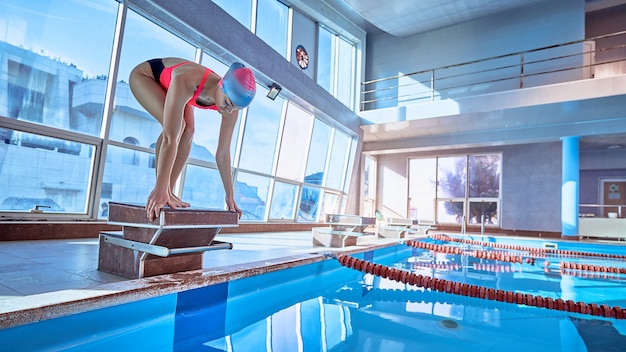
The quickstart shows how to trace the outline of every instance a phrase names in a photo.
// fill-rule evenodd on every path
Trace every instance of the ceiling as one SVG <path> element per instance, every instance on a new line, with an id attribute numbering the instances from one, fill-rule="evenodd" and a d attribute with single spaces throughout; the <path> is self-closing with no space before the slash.
<path id="1" fill-rule="evenodd" d="M 390 1 L 370 0 L 344 0 L 353 10 L 369 22 L 383 31 L 396 36 L 401 37 L 432 30 L 490 15 L 539 2 L 545 0 L 465 0 L 461 1 L 453 0 L 394 0 Z"/>
<path id="2" fill-rule="evenodd" d="M 325 2 L 336 10 L 343 16 L 361 28 L 369 35 L 387 33 L 395 36 L 402 37 L 416 34 L 507 11 L 543 1 L 555 1 L 553 0 L 388 0 L 384 1 L 376 0 L 325 0 Z M 610 135 L 583 137 L 580 142 L 580 151 L 612 150 L 618 146 L 622 149 L 626 148 L 626 134 L 614 134 Z M 587 12 L 605 9 L 626 4 L 626 0 L 585 0 Z M 396 136 L 389 136 L 390 139 L 399 139 L 403 138 L 401 134 Z"/>
<path id="3" fill-rule="evenodd" d="M 411 35 L 436 29 L 483 17 L 545 1 L 555 1 L 553 0 L 388 0 L 384 1 L 378 0 L 323 0 L 329 5 L 336 10 L 343 16 L 370 34 L 376 34 L 385 32 L 398 37 Z M 587 12 L 599 10 L 626 4 L 626 0 L 585 0 Z"/>

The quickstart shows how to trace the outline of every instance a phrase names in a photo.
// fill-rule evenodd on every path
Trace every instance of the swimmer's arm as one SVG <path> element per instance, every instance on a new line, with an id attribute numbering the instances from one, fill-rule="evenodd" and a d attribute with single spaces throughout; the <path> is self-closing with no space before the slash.
<path id="1" fill-rule="evenodd" d="M 219 135 L 218 144 L 216 152 L 216 161 L 226 194 L 226 199 L 228 210 L 237 212 L 241 215 L 241 212 L 235 203 L 231 169 L 230 147 L 232 138 L 238 115 L 238 109 L 229 113 L 225 112 L 221 112 L 222 118 Z"/>
<path id="2" fill-rule="evenodd" d="M 193 92 L 185 82 L 182 75 L 175 75 L 172 79 L 171 83 L 166 95 L 164 107 L 162 142 L 157 165 L 157 178 L 155 188 L 162 190 L 168 190 L 171 181 L 170 178 L 176 156 L 178 152 L 178 140 L 182 130 L 184 109 L 188 101 L 192 96 Z"/>

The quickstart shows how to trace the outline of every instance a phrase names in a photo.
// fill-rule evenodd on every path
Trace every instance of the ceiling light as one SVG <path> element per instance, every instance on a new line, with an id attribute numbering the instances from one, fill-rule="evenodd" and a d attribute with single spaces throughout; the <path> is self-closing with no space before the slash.
<path id="1" fill-rule="evenodd" d="M 272 100 L 276 100 L 274 99 L 278 96 L 282 89 L 282 87 L 275 83 L 272 83 L 269 87 L 270 89 L 267 95 L 268 98 Z"/>

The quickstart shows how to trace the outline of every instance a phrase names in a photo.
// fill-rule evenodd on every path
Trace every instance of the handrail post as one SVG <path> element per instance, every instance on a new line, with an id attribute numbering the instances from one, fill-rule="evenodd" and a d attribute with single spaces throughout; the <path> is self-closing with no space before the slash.
<path id="1" fill-rule="evenodd" d="M 519 85 L 520 89 L 524 88 L 524 53 L 520 54 L 520 72 Z"/>
<path id="2" fill-rule="evenodd" d="M 360 97 L 361 95 L 360 103 L 361 107 L 360 111 L 365 111 L 365 83 L 361 83 L 361 88 Z"/>
<path id="3" fill-rule="evenodd" d="M 430 89 L 431 97 L 431 101 L 434 101 L 434 95 L 435 97 L 434 91 L 435 93 L 435 72 L 434 68 L 431 72 L 431 85 Z"/>

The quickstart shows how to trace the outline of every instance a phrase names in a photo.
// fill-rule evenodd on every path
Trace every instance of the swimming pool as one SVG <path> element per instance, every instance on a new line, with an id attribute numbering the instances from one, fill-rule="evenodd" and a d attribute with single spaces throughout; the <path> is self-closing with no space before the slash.
<path id="1" fill-rule="evenodd" d="M 421 350 L 522 351 L 535 350 L 558 351 L 623 351 L 626 344 L 626 319 L 602 316 L 603 305 L 610 308 L 626 307 L 626 276 L 620 269 L 626 268 L 626 246 L 538 240 L 521 240 L 502 237 L 436 236 L 414 243 L 415 247 L 403 244 L 347 256 L 329 254 L 328 260 L 200 288 L 15 327 L 0 331 L 0 346 L 12 346 L 10 350 L 110 350 L 122 346 L 126 349 L 153 351 L 261 351 L 416 351 Z M 559 304 L 567 306 L 568 301 L 579 303 L 577 313 L 559 309 Z M 535 307 L 539 296 L 544 302 L 551 298 L 551 309 Z M 465 294 L 445 293 L 448 281 L 453 292 L 456 282 Z M 535 300 L 516 302 L 517 296 L 506 295 L 509 291 Z M 419 286 L 436 278 L 439 284 L 427 289 Z M 421 274 L 420 285 L 403 283 L 408 280 Z M 487 250 L 501 257 L 489 260 L 482 253 Z M 494 299 L 489 299 L 487 292 L 494 291 Z M 590 312 L 579 313 L 581 305 Z M 357 263 L 359 271 L 348 267 Z"/>

